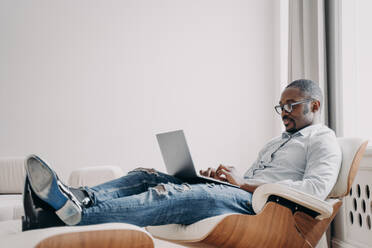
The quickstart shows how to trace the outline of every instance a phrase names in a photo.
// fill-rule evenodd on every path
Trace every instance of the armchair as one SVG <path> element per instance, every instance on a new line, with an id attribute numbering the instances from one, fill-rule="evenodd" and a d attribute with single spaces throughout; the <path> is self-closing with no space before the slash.
<path id="1" fill-rule="evenodd" d="M 245 247 L 315 247 L 330 223 L 337 213 L 342 203 L 341 199 L 348 194 L 357 171 L 368 142 L 355 138 L 337 138 L 342 151 L 342 164 L 337 181 L 331 193 L 325 201 L 319 199 L 291 188 L 276 184 L 266 184 L 258 187 L 253 195 L 252 202 L 256 215 L 228 214 L 214 217 L 203 220 L 188 226 L 174 225 L 168 225 L 146 228 L 154 237 L 183 245 L 189 247 Z"/>

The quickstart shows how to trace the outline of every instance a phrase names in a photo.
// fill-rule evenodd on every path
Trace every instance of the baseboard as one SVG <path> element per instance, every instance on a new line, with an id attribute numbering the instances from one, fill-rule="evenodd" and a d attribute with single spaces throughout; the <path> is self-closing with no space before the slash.
<path id="1" fill-rule="evenodd" d="M 340 240 L 336 238 L 332 238 L 332 248 L 369 248 L 372 246 L 369 246 L 357 243 L 351 243 Z"/>

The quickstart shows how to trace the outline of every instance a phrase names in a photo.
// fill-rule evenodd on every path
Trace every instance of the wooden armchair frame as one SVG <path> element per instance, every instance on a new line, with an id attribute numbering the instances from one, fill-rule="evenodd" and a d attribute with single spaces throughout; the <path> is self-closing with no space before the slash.
<path id="1" fill-rule="evenodd" d="M 267 202 L 261 211 L 256 215 L 251 215 L 233 214 L 227 216 L 215 223 L 207 234 L 197 239 L 187 239 L 177 240 L 174 236 L 171 238 L 158 227 L 148 227 L 148 231 L 155 237 L 189 247 L 216 247 L 220 248 L 229 247 L 245 248 L 282 247 L 315 247 L 331 222 L 334 218 L 342 204 L 341 198 L 345 196 L 349 193 L 351 187 L 368 142 L 353 138 L 338 138 L 343 154 L 343 158 L 342 167 L 336 185 L 340 185 L 343 187 L 334 193 L 335 187 L 327 201 L 321 201 L 324 206 L 330 209 L 321 215 L 321 211 L 314 211 L 311 206 L 312 203 L 305 200 L 294 200 L 282 195 L 272 195 L 268 197 Z M 255 194 L 260 187 L 256 190 Z"/>

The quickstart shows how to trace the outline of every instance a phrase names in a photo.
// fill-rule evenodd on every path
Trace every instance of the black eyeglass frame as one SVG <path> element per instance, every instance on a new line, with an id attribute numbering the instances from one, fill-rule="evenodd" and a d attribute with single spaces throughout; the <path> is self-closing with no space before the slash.
<path id="1" fill-rule="evenodd" d="M 308 102 L 313 101 L 315 100 L 311 98 L 308 99 L 305 99 L 297 102 L 284 104 L 285 105 L 278 105 L 274 106 L 275 111 L 276 111 L 280 116 L 284 109 L 287 113 L 291 113 L 293 110 L 293 106 Z"/>

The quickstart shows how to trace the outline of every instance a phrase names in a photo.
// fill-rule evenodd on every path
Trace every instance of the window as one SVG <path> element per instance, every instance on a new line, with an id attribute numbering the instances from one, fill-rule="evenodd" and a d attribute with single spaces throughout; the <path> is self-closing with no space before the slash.
<path id="1" fill-rule="evenodd" d="M 365 138 L 372 139 L 372 56 L 372 27 L 371 29 L 372 17 L 371 13 L 372 7 L 372 1 L 368 0 L 349 1 L 343 0 L 342 5 L 342 12 L 341 16 L 342 24 L 342 72 L 343 112 L 343 132 L 344 136 L 355 136 Z"/>

